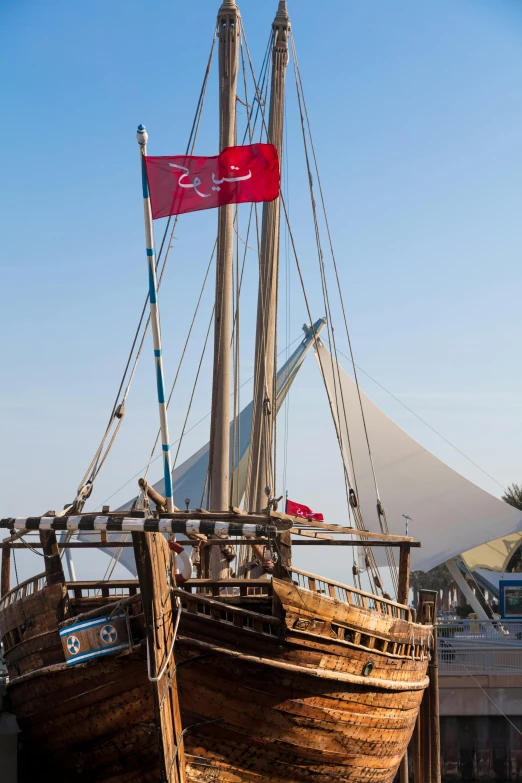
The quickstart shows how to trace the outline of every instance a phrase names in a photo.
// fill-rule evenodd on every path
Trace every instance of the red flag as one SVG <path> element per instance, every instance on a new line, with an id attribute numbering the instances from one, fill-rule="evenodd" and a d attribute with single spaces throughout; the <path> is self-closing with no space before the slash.
<path id="1" fill-rule="evenodd" d="M 149 156 L 145 157 L 153 219 L 235 203 L 272 201 L 279 195 L 280 181 L 279 162 L 276 147 L 269 143 L 225 148 L 218 156 L 211 157 L 189 156 L 159 157 Z"/>
<path id="2" fill-rule="evenodd" d="M 314 521 L 323 521 L 325 517 L 320 513 L 315 513 L 308 507 L 302 504 L 296 503 L 287 499 L 286 502 L 286 513 L 295 516 Z"/>

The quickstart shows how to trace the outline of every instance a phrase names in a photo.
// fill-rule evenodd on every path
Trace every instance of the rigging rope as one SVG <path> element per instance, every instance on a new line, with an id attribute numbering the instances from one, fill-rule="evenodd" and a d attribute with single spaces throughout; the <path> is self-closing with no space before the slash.
<path id="1" fill-rule="evenodd" d="M 505 493 L 509 490 L 502 484 L 454 444 L 450 441 L 433 426 L 418 414 L 399 398 L 361 367 L 356 365 L 357 369 L 365 375 L 391 397 L 422 423 L 426 426 L 445 442 L 449 445 L 458 453 L 484 474 L 488 478 L 499 486 Z M 349 357 L 344 354 L 339 350 L 340 354 L 349 360 Z"/>
<path id="2" fill-rule="evenodd" d="M 290 224 L 284 196 L 281 191 L 280 200 L 284 212 L 293 253 L 294 255 L 308 315 L 311 324 L 313 323 L 308 299 L 294 239 Z M 343 465 L 348 513 L 352 512 L 358 528 L 363 531 L 365 527 L 358 505 L 354 506 L 350 501 L 352 496 L 349 477 L 346 466 L 346 462 L 343 457 Z M 367 564 L 376 592 L 378 587 L 384 592 L 381 580 L 378 574 L 378 570 L 373 553 L 369 548 L 365 546 Z M 252 76 L 255 83 L 255 78 L 247 40 L 245 35 L 245 47 Z M 321 356 L 317 353 L 318 361 L 325 388 L 327 387 L 325 374 Z M 336 433 L 341 453 L 344 454 L 343 442 L 339 428 L 336 424 Z M 265 133 L 268 133 L 263 107 L 260 108 Z M 313 334 L 316 351 L 319 345 L 317 335 Z M 315 203 L 313 197 L 313 190 L 311 190 L 312 205 L 315 210 Z M 332 417 L 335 424 L 336 418 L 332 408 Z M 335 375 L 334 376 L 334 388 L 336 388 Z M 330 407 L 332 405 L 329 397 Z M 347 434 L 348 429 L 346 425 Z"/>
<path id="3" fill-rule="evenodd" d="M 135 479 L 142 476 L 147 466 L 144 466 L 114 492 L 95 508 L 95 512 L 99 510 L 130 484 L 135 481 Z M 185 432 L 185 436 L 190 433 L 204 421 L 210 417 L 211 413 L 210 410 Z M 281 351 L 280 355 L 297 342 L 302 340 L 302 334 L 299 334 L 286 348 Z M 253 376 L 251 376 L 241 384 L 241 388 L 242 388 L 253 380 Z M 151 461 L 154 462 L 161 458 L 162 454 L 160 453 Z M 179 441 L 179 438 L 171 442 L 171 447 L 175 446 Z"/>
<path id="4" fill-rule="evenodd" d="M 174 471 L 176 465 L 186 428 L 188 418 L 191 410 L 194 397 L 206 349 L 214 317 L 215 308 L 213 307 L 204 343 L 199 362 L 192 390 L 181 434 L 179 439 L 175 456 L 173 462 L 172 470 Z"/>
<path id="5" fill-rule="evenodd" d="M 337 386 L 339 387 L 345 430 L 349 439 L 348 422 L 338 360 L 338 354 L 326 277 L 326 271 L 320 237 L 320 232 L 314 195 L 314 188 L 308 149 L 308 138 L 310 143 L 323 211 L 335 272 L 339 297 L 341 303 L 349 349 L 353 357 L 353 352 L 348 327 L 345 307 L 337 267 L 322 188 L 319 170 L 312 134 L 297 58 L 293 36 L 290 35 L 296 89 L 309 183 L 323 294 L 327 318 L 327 328 L 335 357 L 335 364 L 331 353 L 332 371 L 336 401 L 337 413 L 340 421 L 337 396 Z M 378 518 L 382 533 L 389 533 L 386 517 L 380 498 L 367 429 L 366 422 L 357 375 L 355 370 L 355 379 L 360 409 L 376 495 Z M 394 553 L 390 547 L 385 547 L 386 555 L 396 595 L 398 588 L 398 576 Z M 376 562 L 372 550 L 367 550 L 366 556 L 372 561 L 372 571 L 377 569 Z M 353 478 L 358 496 L 355 466 L 351 455 Z"/>
<path id="6" fill-rule="evenodd" d="M 269 56 L 272 48 L 273 38 L 273 30 L 270 34 L 263 64 L 264 72 L 262 86 L 258 86 L 253 67 L 245 31 L 242 26 L 242 37 L 240 49 L 244 88 L 247 95 L 247 80 L 245 58 L 246 52 L 255 92 L 257 105 L 255 121 L 253 125 L 249 116 L 247 127 L 250 143 L 253 143 L 255 128 L 259 115 L 262 120 L 260 129 L 259 140 L 263 141 L 263 130 L 266 134 L 266 125 L 264 119 L 264 108 L 266 104 L 268 88 L 270 81 L 272 58 Z M 253 507 L 253 500 L 250 496 L 250 490 L 252 486 L 252 478 L 253 464 L 260 464 L 259 456 L 263 443 L 261 438 L 255 443 L 251 442 L 247 467 L 246 485 L 247 489 L 247 495 L 245 499 L 245 504 L 247 508 Z M 258 251 L 258 266 L 261 275 L 261 250 L 258 205 L 254 204 L 255 212 L 256 234 Z M 254 369 L 254 388 L 258 388 L 259 383 L 260 365 L 259 367 L 260 356 L 257 354 Z M 258 307 L 262 314 L 266 312 L 263 289 L 260 285 L 259 290 L 260 301 Z M 262 349 L 260 353 L 266 362 L 265 353 Z M 255 414 L 256 399 L 254 400 L 253 421 Z M 266 90 L 263 97 L 263 84 Z"/>
<path id="7" fill-rule="evenodd" d="M 118 402 L 125 383 L 136 345 L 140 334 L 148 303 L 148 294 L 143 307 L 120 384 L 106 429 L 99 446 L 78 488 L 75 505 L 83 507 L 84 503 L 91 494 L 94 482 L 111 449 L 122 422 L 126 402 L 138 363 L 150 321 L 150 316 L 147 318 L 140 343 L 121 403 Z M 202 115 L 217 35 L 215 30 L 209 55 L 185 154 L 191 154 L 194 150 Z M 158 289 L 160 288 L 178 220 L 176 216 L 158 278 Z M 156 262 L 156 270 L 159 269 L 164 247 L 172 216 L 169 216 L 164 232 Z M 118 422 L 104 455 L 100 463 L 100 458 L 106 441 L 112 428 L 115 418 Z"/>
<path id="8" fill-rule="evenodd" d="M 202 299 L 208 277 L 215 254 L 217 246 L 217 240 L 216 240 L 205 274 L 191 322 L 184 345 L 180 359 L 167 401 L 166 407 L 168 409 L 174 392 L 184 359 Z M 158 429 L 154 444 L 150 454 L 149 460 L 144 476 L 146 480 L 160 436 L 162 430 Z"/>

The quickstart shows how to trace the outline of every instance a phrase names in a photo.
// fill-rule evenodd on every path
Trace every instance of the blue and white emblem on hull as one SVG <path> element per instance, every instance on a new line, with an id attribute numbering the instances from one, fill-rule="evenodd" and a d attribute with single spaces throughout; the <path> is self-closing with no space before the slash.
<path id="1" fill-rule="evenodd" d="M 66 663 L 70 666 L 88 662 L 94 659 L 114 654 L 119 654 L 129 649 L 129 637 L 125 613 L 121 612 L 112 616 L 100 616 L 66 625 L 59 630 L 64 652 Z"/>
<path id="2" fill-rule="evenodd" d="M 67 646 L 68 650 L 71 655 L 76 655 L 80 650 L 80 643 L 76 636 L 69 636 L 67 639 Z"/>
<path id="3" fill-rule="evenodd" d="M 117 641 L 118 635 L 116 630 L 113 625 L 108 624 L 101 629 L 100 636 L 103 644 L 113 644 Z"/>

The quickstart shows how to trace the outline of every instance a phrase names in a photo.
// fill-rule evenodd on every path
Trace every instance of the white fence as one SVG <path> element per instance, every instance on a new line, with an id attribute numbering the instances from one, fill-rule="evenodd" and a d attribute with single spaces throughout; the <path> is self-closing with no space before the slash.
<path id="1" fill-rule="evenodd" d="M 522 673 L 522 621 L 482 620 L 443 620 L 438 627 L 438 649 L 439 671 L 441 675 L 492 674 L 501 674 Z"/>

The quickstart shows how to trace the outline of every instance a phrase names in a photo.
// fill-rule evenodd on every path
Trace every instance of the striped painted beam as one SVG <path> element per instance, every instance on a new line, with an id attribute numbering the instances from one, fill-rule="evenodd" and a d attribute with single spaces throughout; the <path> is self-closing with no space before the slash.
<path id="1" fill-rule="evenodd" d="M 276 534 L 279 528 L 274 525 L 261 525 L 244 522 L 235 522 L 203 520 L 175 520 L 167 518 L 157 518 L 139 519 L 128 517 L 85 515 L 78 516 L 10 518 L 0 519 L 0 529 L 16 530 L 20 532 L 45 530 L 64 531 L 96 531 L 119 532 L 159 532 L 189 535 L 199 533 L 207 535 L 230 536 L 272 536 Z"/>

